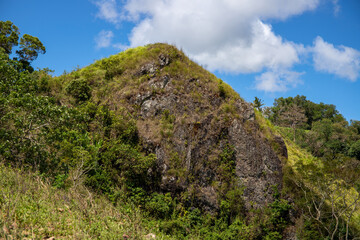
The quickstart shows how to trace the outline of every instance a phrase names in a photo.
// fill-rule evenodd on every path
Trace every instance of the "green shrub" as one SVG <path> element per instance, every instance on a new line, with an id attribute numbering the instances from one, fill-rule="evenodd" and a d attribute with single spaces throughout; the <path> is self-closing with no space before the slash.
<path id="1" fill-rule="evenodd" d="M 360 159 L 360 140 L 357 141 L 351 145 L 350 149 L 349 150 L 349 155 L 358 159 L 359 161 Z"/>
<path id="2" fill-rule="evenodd" d="M 182 239 L 188 234 L 189 234 L 190 229 L 186 227 L 186 222 L 183 221 L 183 219 L 179 219 L 178 217 L 178 219 L 166 221 L 162 222 L 160 226 L 160 230 L 165 233 L 171 235 L 173 235 L 177 237 L 177 239 Z"/>
<path id="3" fill-rule="evenodd" d="M 63 189 L 64 189 L 66 184 L 66 180 L 68 176 L 65 174 L 58 174 L 57 177 L 56 175 L 53 183 L 52 186 L 56 188 Z"/>
<path id="4" fill-rule="evenodd" d="M 72 97 L 76 99 L 77 102 L 80 102 L 89 100 L 91 96 L 91 88 L 88 84 L 86 80 L 82 79 L 74 79 L 67 85 L 65 89 L 67 93 L 71 95 Z"/>
<path id="5" fill-rule="evenodd" d="M 173 210 L 173 200 L 171 197 L 170 193 L 162 194 L 156 193 L 156 192 L 152 194 L 150 198 L 147 202 L 145 207 L 148 212 L 153 216 L 159 218 L 164 218 L 169 217 Z"/>
<path id="6" fill-rule="evenodd" d="M 219 96 L 223 98 L 226 98 L 226 92 L 225 88 L 223 84 L 223 82 L 224 81 L 220 80 L 218 86 Z"/>
<path id="7" fill-rule="evenodd" d="M 289 212 L 292 207 L 286 200 L 280 198 L 280 194 L 278 190 L 277 186 L 272 186 L 274 192 L 273 196 L 275 200 L 269 204 L 269 208 L 265 209 L 268 216 L 263 224 L 263 230 L 265 235 L 264 239 L 273 240 L 278 240 L 282 239 L 282 234 L 285 228 L 289 225 L 290 221 Z"/>
<path id="8" fill-rule="evenodd" d="M 235 163 L 236 158 L 235 154 L 234 147 L 229 144 L 227 144 L 223 147 L 223 151 L 220 153 L 219 158 L 219 166 L 217 170 L 221 180 L 226 183 L 231 183 L 233 178 L 235 174 L 235 170 L 236 162 Z"/>

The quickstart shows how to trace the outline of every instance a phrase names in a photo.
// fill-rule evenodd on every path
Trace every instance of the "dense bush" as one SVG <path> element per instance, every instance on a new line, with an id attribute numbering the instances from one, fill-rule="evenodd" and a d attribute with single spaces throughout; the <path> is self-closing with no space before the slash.
<path id="1" fill-rule="evenodd" d="M 349 155 L 358 159 L 359 161 L 360 159 L 360 140 L 357 140 L 359 141 L 353 143 L 350 148 L 349 151 Z"/>
<path id="2" fill-rule="evenodd" d="M 76 99 L 77 102 L 86 101 L 90 99 L 91 95 L 91 88 L 86 80 L 82 79 L 74 79 L 67 85 L 65 89 L 67 93 L 71 95 L 72 97 Z"/>

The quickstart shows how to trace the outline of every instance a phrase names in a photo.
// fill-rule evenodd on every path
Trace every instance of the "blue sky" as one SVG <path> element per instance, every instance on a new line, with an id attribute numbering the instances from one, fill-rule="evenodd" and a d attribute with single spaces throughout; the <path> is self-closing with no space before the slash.
<path id="1" fill-rule="evenodd" d="M 166 42 L 180 47 L 195 61 L 204 66 L 228 83 L 247 101 L 252 101 L 256 96 L 264 100 L 266 105 L 272 105 L 274 98 L 302 95 L 315 102 L 322 102 L 336 105 L 338 110 L 349 120 L 354 119 L 360 120 L 360 1 L 356 0 L 223 0 L 69 0 L 58 1 L 38 0 L 31 1 L 19 0 L 7 1 L 0 0 L 0 20 L 9 20 L 19 27 L 20 32 L 39 37 L 47 49 L 47 54 L 40 56 L 33 65 L 40 68 L 48 67 L 54 70 L 56 75 L 90 64 L 96 60 L 119 52 L 127 48 L 154 42 Z"/>

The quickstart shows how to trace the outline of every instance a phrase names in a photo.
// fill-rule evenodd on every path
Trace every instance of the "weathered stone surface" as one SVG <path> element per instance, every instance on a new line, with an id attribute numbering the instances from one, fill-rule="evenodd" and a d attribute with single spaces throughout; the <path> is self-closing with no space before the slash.
<path id="1" fill-rule="evenodd" d="M 143 75 L 148 74 L 151 76 L 154 76 L 158 68 L 156 65 L 157 64 L 152 63 L 148 63 L 144 65 L 140 68 L 139 75 Z"/>
<path id="2" fill-rule="evenodd" d="M 255 113 L 252 105 L 239 98 L 228 96 L 220 96 L 217 83 L 210 85 L 206 79 L 179 74 L 170 76 L 169 72 L 162 74 L 163 66 L 171 67 L 172 60 L 164 54 L 160 54 L 156 64 L 154 61 L 141 66 L 138 73 L 153 75 L 147 81 L 143 81 L 138 87 L 139 91 L 126 98 L 129 106 L 136 106 L 134 114 L 138 116 L 137 124 L 141 141 L 145 150 L 156 154 L 157 164 L 161 182 L 159 186 L 161 192 L 170 192 L 178 196 L 185 192 L 191 196 L 192 205 L 211 212 L 219 209 L 221 187 L 226 185 L 219 174 L 219 156 L 227 145 L 233 146 L 235 165 L 235 176 L 240 185 L 244 187 L 244 192 L 243 196 L 246 209 L 263 206 L 272 201 L 272 195 L 273 185 L 281 189 L 282 177 L 282 167 L 280 157 L 287 157 L 286 147 L 281 137 L 273 136 L 272 138 L 279 147 L 276 153 L 269 142 L 262 133 L 255 118 Z M 171 116 L 171 123 L 164 119 L 164 112 Z"/>
<path id="3" fill-rule="evenodd" d="M 163 67 L 169 64 L 170 63 L 170 59 L 169 56 L 168 56 L 164 54 L 160 54 L 159 57 L 159 63 L 161 67 Z"/>
<path id="4" fill-rule="evenodd" d="M 170 77 L 167 75 L 164 76 L 160 78 L 156 78 L 152 79 L 149 83 L 149 86 L 153 88 L 154 89 L 162 89 L 166 87 L 170 80 Z"/>
<path id="5" fill-rule="evenodd" d="M 277 187 L 281 187 L 282 173 L 281 161 L 280 160 L 270 146 L 262 139 L 246 131 L 243 126 L 238 120 L 234 120 L 229 128 L 229 133 L 230 143 L 233 145 L 236 152 L 236 174 L 242 182 L 246 188 L 244 194 L 246 206 L 248 207 L 252 204 L 263 205 L 272 200 L 271 195 L 271 186 L 280 185 Z"/>
<path id="6" fill-rule="evenodd" d="M 278 153 L 283 157 L 287 159 L 288 158 L 288 154 L 285 142 L 284 141 L 280 136 L 274 136 L 274 140 L 277 144 L 279 146 Z"/>
<path id="7" fill-rule="evenodd" d="M 195 117 L 193 123 L 181 124 L 179 121 L 174 124 L 172 151 L 177 153 L 181 161 L 180 166 L 175 166 L 184 170 L 195 177 L 192 183 L 171 173 L 171 153 L 169 152 L 167 139 L 163 139 L 156 150 L 159 165 L 162 171 L 162 181 L 160 186 L 163 191 L 176 193 L 186 190 L 189 185 L 193 185 L 197 188 L 196 195 L 198 206 L 209 211 L 218 209 L 218 196 L 212 185 L 214 181 L 218 181 L 216 167 L 211 164 L 210 155 L 222 152 L 222 146 L 227 142 L 232 145 L 235 151 L 236 161 L 236 174 L 242 185 L 245 186 L 244 195 L 245 204 L 247 208 L 259 206 L 263 206 L 272 201 L 272 186 L 276 185 L 281 189 L 282 169 L 280 160 L 267 141 L 255 133 L 258 131 L 254 118 L 254 112 L 250 105 L 244 102 L 239 102 L 235 104 L 243 119 L 234 119 L 230 124 L 218 123 L 214 122 L 214 114 L 209 114 L 198 119 L 195 116 L 191 116 L 191 111 L 184 111 L 184 99 L 172 93 L 160 96 L 153 96 L 143 102 L 141 108 L 140 115 L 145 118 L 152 118 L 160 115 L 166 109 L 177 116 L 185 112 L 189 114 L 189 118 Z M 185 106 L 191 109 L 195 109 L 196 103 L 190 102 Z M 247 128 L 247 124 L 251 124 L 251 132 Z M 151 137 L 146 139 L 147 142 L 151 142 Z M 286 146 L 282 151 L 286 154 Z M 217 102 L 213 100 L 216 109 Z M 281 138 L 277 140 L 281 142 Z"/>

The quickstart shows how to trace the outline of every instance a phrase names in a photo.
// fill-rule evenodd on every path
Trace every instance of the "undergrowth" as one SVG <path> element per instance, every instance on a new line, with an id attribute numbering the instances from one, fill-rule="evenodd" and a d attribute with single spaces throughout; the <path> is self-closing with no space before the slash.
<path id="1" fill-rule="evenodd" d="M 131 239 L 143 239 L 147 234 L 151 233 L 156 234 L 157 239 L 170 239 L 159 232 L 158 227 L 153 223 L 143 224 L 143 215 L 139 209 L 130 202 L 125 203 L 118 201 L 115 205 L 108 200 L 105 196 L 96 194 L 83 185 L 74 186 L 66 190 L 52 186 L 41 174 L 11 168 L 1 163 L 0 168 L 0 238 L 9 239 L 45 239 L 53 237 L 56 239 L 119 239 L 126 235 Z"/>

